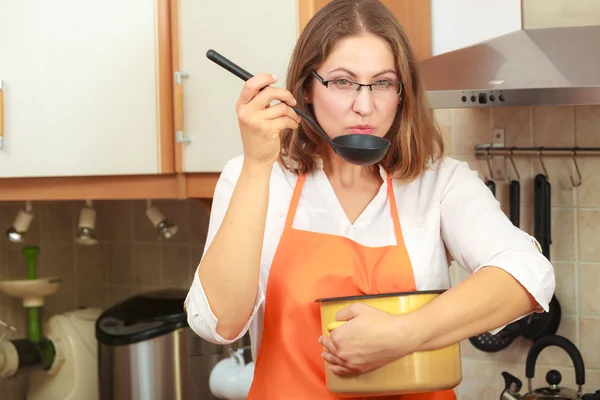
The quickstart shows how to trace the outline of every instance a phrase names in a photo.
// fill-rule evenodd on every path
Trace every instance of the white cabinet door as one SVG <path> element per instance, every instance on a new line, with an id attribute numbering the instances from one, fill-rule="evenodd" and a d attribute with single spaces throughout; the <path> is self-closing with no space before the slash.
<path id="1" fill-rule="evenodd" d="M 521 0 L 431 0 L 432 51 L 433 56 L 462 48 L 508 33 L 521 29 Z"/>
<path id="2" fill-rule="evenodd" d="M 219 66 L 206 58 L 206 50 L 213 49 L 254 75 L 260 72 L 275 73 L 280 80 L 273 86 L 285 87 L 286 72 L 298 34 L 298 18 L 296 0 L 227 0 L 213 1 L 179 0 L 180 70 L 189 75 L 182 80 L 183 98 L 183 136 L 190 141 L 183 145 L 183 171 L 188 172 L 220 172 L 228 160 L 243 153 L 235 108 L 244 81 Z"/>
<path id="3" fill-rule="evenodd" d="M 2 0 L 0 4 L 0 78 L 3 83 L 4 111 L 4 145 L 0 152 L 0 177 L 34 177 L 139 174 L 150 174 L 159 172 L 157 84 L 157 3 L 151 0 Z"/>

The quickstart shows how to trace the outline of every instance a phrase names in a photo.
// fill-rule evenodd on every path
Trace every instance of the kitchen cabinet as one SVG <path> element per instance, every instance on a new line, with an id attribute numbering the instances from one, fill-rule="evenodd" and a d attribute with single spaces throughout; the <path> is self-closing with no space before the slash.
<path id="1" fill-rule="evenodd" d="M 523 18 L 524 28 L 529 29 L 535 29 L 557 27 L 587 26 L 600 24 L 600 3 L 596 0 L 572 0 L 568 1 L 560 0 L 523 0 Z"/>
<path id="2" fill-rule="evenodd" d="M 521 29 L 521 0 L 431 0 L 431 36 L 432 56 L 448 52 L 472 45 L 495 37 Z"/>
<path id="3" fill-rule="evenodd" d="M 245 82 L 206 58 L 206 50 L 213 49 L 253 74 L 264 72 L 276 74 L 280 80 L 273 86 L 285 87 L 286 71 L 298 34 L 297 0 L 254 0 L 236 1 L 234 5 L 227 1 L 173 0 L 176 6 L 172 12 L 173 26 L 175 89 L 175 128 L 177 132 L 179 152 L 176 158 L 182 172 L 189 173 L 220 172 L 228 160 L 243 153 L 236 112 L 236 103 Z"/>
<path id="4" fill-rule="evenodd" d="M 169 0 L 105 0 L 99 1 L 31 0 L 1 2 L 0 7 L 0 73 L 4 103 L 2 111 L 4 140 L 0 155 L 0 178 L 132 175 L 160 174 L 174 171 L 170 53 Z"/>
<path id="5" fill-rule="evenodd" d="M 401 23 L 414 49 L 418 59 L 420 60 L 431 57 L 431 0 L 381 0 Z M 299 11 L 301 27 L 303 28 L 312 16 L 325 5 L 333 0 L 298 0 L 299 4 Z"/>

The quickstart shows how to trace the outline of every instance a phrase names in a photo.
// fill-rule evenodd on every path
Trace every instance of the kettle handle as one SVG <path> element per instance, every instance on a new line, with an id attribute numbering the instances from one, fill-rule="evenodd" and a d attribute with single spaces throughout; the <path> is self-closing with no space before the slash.
<path id="1" fill-rule="evenodd" d="M 552 346 L 556 346 L 562 348 L 570 357 L 573 363 L 575 371 L 575 383 L 580 386 L 585 384 L 585 372 L 583 359 L 578 349 L 571 341 L 564 337 L 557 335 L 548 335 L 542 337 L 534 342 L 528 353 L 526 361 L 526 377 L 529 379 L 534 378 L 536 361 L 541 351 L 547 347 Z"/>

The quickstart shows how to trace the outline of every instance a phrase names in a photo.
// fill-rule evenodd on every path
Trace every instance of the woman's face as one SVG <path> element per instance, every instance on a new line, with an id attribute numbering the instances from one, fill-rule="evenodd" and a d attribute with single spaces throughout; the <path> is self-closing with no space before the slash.
<path id="1" fill-rule="evenodd" d="M 315 115 L 320 125 L 331 138 L 352 133 L 370 134 L 382 137 L 387 133 L 394 121 L 401 95 L 398 94 L 398 85 L 386 86 L 386 82 L 396 82 L 401 80 L 396 71 L 394 56 L 385 40 L 371 34 L 343 38 L 339 41 L 332 52 L 322 65 L 315 71 L 324 81 L 341 80 L 336 83 L 331 81 L 326 88 L 314 75 L 309 101 L 313 104 Z M 366 84 L 379 83 L 372 91 L 363 85 L 358 92 L 351 82 Z"/>

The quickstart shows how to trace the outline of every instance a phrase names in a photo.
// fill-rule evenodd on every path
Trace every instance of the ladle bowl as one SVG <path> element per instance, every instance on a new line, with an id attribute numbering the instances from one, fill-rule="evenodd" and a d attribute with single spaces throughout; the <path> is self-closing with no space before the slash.
<path id="1" fill-rule="evenodd" d="M 390 146 L 390 141 L 384 138 L 372 135 L 364 134 L 351 134 L 339 136 L 332 140 L 323 130 L 315 120 L 294 106 L 289 106 L 299 115 L 313 126 L 318 133 L 331 147 L 338 156 L 349 163 L 357 165 L 372 165 L 381 161 L 387 152 Z M 206 52 L 207 58 L 245 81 L 253 77 L 253 75 L 215 51 L 211 49 Z"/>

